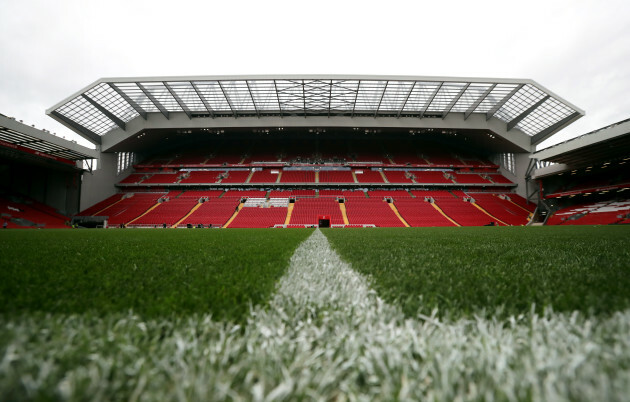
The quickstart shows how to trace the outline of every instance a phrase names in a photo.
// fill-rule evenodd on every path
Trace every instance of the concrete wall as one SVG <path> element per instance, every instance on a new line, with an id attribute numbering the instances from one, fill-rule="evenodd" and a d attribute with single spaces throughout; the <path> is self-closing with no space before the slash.
<path id="1" fill-rule="evenodd" d="M 97 163 L 97 169 L 92 172 L 85 172 L 82 177 L 80 210 L 83 210 L 101 201 L 117 192 L 116 183 L 123 179 L 131 173 L 132 169 L 128 169 L 117 176 L 117 161 L 115 153 L 101 153 L 100 157 Z"/>

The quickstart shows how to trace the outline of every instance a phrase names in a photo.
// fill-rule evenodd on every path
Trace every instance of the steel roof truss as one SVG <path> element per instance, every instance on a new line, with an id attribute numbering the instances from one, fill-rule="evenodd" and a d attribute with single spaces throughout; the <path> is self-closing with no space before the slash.
<path id="1" fill-rule="evenodd" d="M 426 104 L 422 109 L 419 116 L 421 118 L 423 118 L 426 112 L 435 98 L 442 87 L 444 83 L 440 81 L 440 84 L 439 84 L 431 95 Z"/>
<path id="2" fill-rule="evenodd" d="M 114 84 L 112 83 L 108 83 L 108 85 L 124 99 L 144 120 L 147 120 L 147 112 L 142 108 L 134 101 L 123 91 Z"/>
<path id="3" fill-rule="evenodd" d="M 162 82 L 163 84 L 172 96 L 188 117 L 190 119 L 192 119 L 192 114 L 190 110 L 171 86 L 166 82 Z"/>
<path id="4" fill-rule="evenodd" d="M 219 86 L 233 114 L 234 118 L 236 118 L 238 117 L 235 109 L 231 101 L 231 100 L 227 94 L 221 83 L 221 81 L 217 81 L 217 83 Z"/>
<path id="5" fill-rule="evenodd" d="M 258 118 L 260 118 L 260 114 L 258 108 L 257 108 L 255 100 L 248 81 L 246 79 L 245 81 L 246 85 L 250 96 L 252 101 L 252 104 L 254 108 Z"/>
<path id="6" fill-rule="evenodd" d="M 498 84 L 494 83 L 467 109 L 464 116 L 464 120 L 466 120 L 474 111 L 486 98 L 494 89 L 497 85 Z"/>
<path id="7" fill-rule="evenodd" d="M 82 97 L 91 104 L 119 127 L 123 130 L 125 130 L 126 126 L 125 122 L 120 119 L 100 104 L 87 95 L 85 94 L 81 94 Z"/>
<path id="8" fill-rule="evenodd" d="M 76 131 L 82 136 L 92 142 L 96 144 L 101 144 L 101 136 L 100 136 L 87 128 L 78 123 L 55 111 L 52 111 L 51 114 L 72 128 Z"/>
<path id="9" fill-rule="evenodd" d="M 397 115 L 397 118 L 400 118 L 400 116 L 404 109 L 414 89 L 417 82 L 418 81 L 414 81 L 407 95 L 406 96 L 404 101 Z"/>
<path id="10" fill-rule="evenodd" d="M 169 118 L 169 111 L 159 102 L 157 98 L 140 83 L 136 82 L 137 87 L 141 90 L 154 105 L 164 116 L 168 121 Z"/>
<path id="11" fill-rule="evenodd" d="M 507 123 L 507 130 L 509 131 L 513 129 L 516 125 L 550 98 L 550 95 L 546 95 L 527 109 Z"/>
<path id="12" fill-rule="evenodd" d="M 445 119 L 446 117 L 450 112 L 454 106 L 468 88 L 470 85 L 470 83 L 466 83 L 460 90 L 458 93 L 451 101 L 447 106 L 444 111 L 441 119 Z"/>
<path id="13" fill-rule="evenodd" d="M 575 112 L 545 129 L 538 133 L 533 136 L 531 140 L 532 145 L 536 145 L 546 139 L 557 130 L 561 128 L 568 123 L 574 119 L 578 118 L 581 114 L 579 112 Z"/>
<path id="14" fill-rule="evenodd" d="M 525 84 L 519 84 L 519 85 L 515 87 L 515 88 L 493 107 L 487 112 L 486 116 L 486 120 L 490 120 L 498 110 L 518 92 L 524 85 Z"/>
<path id="15" fill-rule="evenodd" d="M 380 98 L 379 102 L 375 111 L 374 117 L 377 117 L 380 107 L 386 92 L 389 82 L 390 81 L 386 81 L 383 91 Z"/>
<path id="16" fill-rule="evenodd" d="M 203 95 L 195 83 L 196 82 L 190 81 L 190 83 L 194 90 L 197 95 L 212 118 L 214 118 L 214 112 L 212 108 L 207 100 Z"/>
<path id="17" fill-rule="evenodd" d="M 354 117 L 357 101 L 360 89 L 361 83 L 363 81 L 359 80 L 357 84 L 357 89 L 355 94 L 355 98 L 353 103 L 352 114 L 351 112 L 351 117 Z"/>

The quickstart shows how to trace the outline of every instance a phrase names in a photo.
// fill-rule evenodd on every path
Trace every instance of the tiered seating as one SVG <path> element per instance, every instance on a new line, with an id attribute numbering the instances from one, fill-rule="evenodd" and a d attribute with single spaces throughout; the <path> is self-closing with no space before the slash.
<path id="1" fill-rule="evenodd" d="M 284 170 L 281 179 L 281 183 L 315 183 L 315 171 L 305 171 L 289 170 L 291 171 Z"/>
<path id="2" fill-rule="evenodd" d="M 299 197 L 303 197 L 312 198 L 316 197 L 316 190 L 274 190 L 269 192 L 269 198 L 282 198 Z"/>
<path id="3" fill-rule="evenodd" d="M 182 190 L 172 190 L 174 191 L 170 191 L 166 194 L 165 195 L 166 198 L 177 198 L 181 193 L 182 195 Z"/>
<path id="4" fill-rule="evenodd" d="M 463 166 L 464 162 L 453 156 L 446 154 L 433 150 L 435 151 L 428 151 L 424 153 L 424 158 L 433 165 L 444 166 Z"/>
<path id="5" fill-rule="evenodd" d="M 404 198 L 402 199 L 396 199 L 395 204 L 400 214 L 411 227 L 416 227 L 456 226 L 454 224 L 436 210 L 431 204 L 420 199 Z"/>
<path id="6" fill-rule="evenodd" d="M 410 177 L 406 177 L 407 173 L 403 171 L 384 171 L 385 175 L 390 183 L 412 183 L 413 181 Z"/>
<path id="7" fill-rule="evenodd" d="M 270 207 L 266 208 L 256 207 L 244 207 L 241 210 L 229 226 L 231 228 L 266 228 L 284 224 L 287 216 L 288 208 L 286 207 Z"/>
<path id="8" fill-rule="evenodd" d="M 177 198 L 162 203 L 156 208 L 135 221 L 131 224 L 135 226 L 154 225 L 160 225 L 165 224 L 169 226 L 174 224 L 188 213 L 198 202 L 196 198 Z"/>
<path id="9" fill-rule="evenodd" d="M 410 192 L 414 196 L 423 200 L 427 197 L 431 197 L 435 199 L 448 198 L 446 199 L 455 198 L 449 191 L 445 190 L 414 190 Z"/>
<path id="10" fill-rule="evenodd" d="M 188 190 L 183 193 L 178 197 L 181 198 L 197 198 L 197 199 L 202 197 L 215 198 L 219 197 L 225 191 L 221 190 Z"/>
<path id="11" fill-rule="evenodd" d="M 378 171 L 366 170 L 362 170 L 362 173 L 357 173 L 356 169 L 355 171 L 355 175 L 360 183 L 384 183 L 383 178 L 380 172 Z"/>
<path id="12" fill-rule="evenodd" d="M 477 174 L 464 174 L 454 173 L 454 176 L 457 183 L 474 184 L 486 184 L 491 182 Z"/>
<path id="13" fill-rule="evenodd" d="M 318 215 L 326 215 L 330 216 L 330 223 L 335 225 L 340 224 L 344 224 L 342 215 L 337 201 L 333 198 L 318 198 L 316 199 L 300 199 L 295 202 L 291 218 L 290 224 L 305 225 L 318 225 Z"/>
<path id="14" fill-rule="evenodd" d="M 214 171 L 191 171 L 189 177 L 181 180 L 181 183 L 187 184 L 192 183 L 215 183 L 219 181 L 219 174 L 222 172 Z"/>
<path id="15" fill-rule="evenodd" d="M 513 184 L 513 182 L 502 175 L 500 174 L 488 174 L 488 176 L 494 183 L 507 184 Z"/>
<path id="16" fill-rule="evenodd" d="M 230 218 L 234 213 L 239 204 L 240 199 L 234 198 L 225 199 L 223 198 L 214 198 L 205 202 L 189 216 L 184 221 L 179 224 L 179 227 L 190 224 L 195 226 L 201 224 L 205 226 L 211 225 L 214 226 L 223 226 Z"/>
<path id="17" fill-rule="evenodd" d="M 339 189 L 335 190 L 319 190 L 318 194 L 320 198 L 323 197 L 342 197 L 343 195 L 343 190 Z M 362 191 L 363 197 L 365 197 L 365 195 Z"/>
<path id="18" fill-rule="evenodd" d="M 532 213 L 534 212 L 536 208 L 536 204 L 533 203 L 528 201 L 523 197 L 519 195 L 514 193 L 506 194 L 506 196 L 508 196 L 512 202 L 527 210 Z"/>
<path id="19" fill-rule="evenodd" d="M 483 226 L 496 221 L 478 209 L 469 202 L 466 202 L 462 200 L 452 197 L 450 198 L 444 198 L 436 199 L 436 203 L 443 211 L 447 215 L 462 226 Z"/>
<path id="20" fill-rule="evenodd" d="M 346 200 L 345 205 L 348 218 L 350 224 L 363 225 L 372 224 L 379 227 L 404 227 L 404 225 L 391 209 L 387 202 L 374 199 L 364 199 L 352 198 Z"/>
<path id="21" fill-rule="evenodd" d="M 418 183 L 424 183 L 428 184 L 439 183 L 452 183 L 452 181 L 444 176 L 444 172 L 440 171 L 411 171 L 409 172 L 415 176 L 415 181 Z"/>
<path id="22" fill-rule="evenodd" d="M 241 198 L 245 197 L 258 198 L 263 198 L 265 197 L 267 193 L 266 191 L 252 190 L 238 191 L 240 190 L 228 190 L 223 194 L 222 198 L 234 198 L 236 197 Z"/>
<path id="23" fill-rule="evenodd" d="M 385 197 L 392 197 L 396 199 L 403 198 L 411 198 L 411 194 L 406 191 L 402 190 L 371 190 L 373 191 L 368 191 L 368 195 L 370 198 L 381 199 Z"/>
<path id="24" fill-rule="evenodd" d="M 125 224 L 139 216 L 152 206 L 156 204 L 157 200 L 164 194 L 148 193 L 136 193 L 132 196 L 124 199 L 101 212 L 99 215 L 104 216 L 108 216 L 108 226 L 116 226 L 121 224 Z"/>
<path id="25" fill-rule="evenodd" d="M 176 158 L 172 160 L 169 164 L 174 165 L 199 165 L 204 163 L 208 158 L 204 151 L 200 153 L 198 152 L 194 153 L 189 153 L 182 155 L 177 156 Z"/>
<path id="26" fill-rule="evenodd" d="M 526 225 L 529 221 L 529 213 L 518 206 L 510 202 L 495 195 L 475 193 L 476 194 L 470 194 L 475 200 L 475 202 L 493 216 L 507 224 L 515 226 Z"/>
<path id="27" fill-rule="evenodd" d="M 142 181 L 143 184 L 169 184 L 177 182 L 180 173 L 157 173 L 152 176 Z"/>
<path id="28" fill-rule="evenodd" d="M 66 222 L 68 218 L 58 213 L 52 208 L 46 205 L 26 197 L 16 196 L 10 197 L 0 197 L 0 220 L 2 225 L 7 221 L 7 228 L 67 228 Z"/>
<path id="29" fill-rule="evenodd" d="M 250 172 L 249 170 L 231 170 L 233 171 L 220 172 L 224 175 L 228 176 L 224 178 L 219 182 L 223 184 L 230 183 L 244 183 L 249 176 Z"/>
<path id="30" fill-rule="evenodd" d="M 624 200 L 620 201 L 610 201 L 585 204 L 578 205 L 562 209 L 558 211 L 547 220 L 547 225 L 604 225 L 624 222 L 630 212 L 630 200 Z"/>
<path id="31" fill-rule="evenodd" d="M 357 191 L 342 191 L 342 196 L 345 198 L 366 198 L 366 196 L 365 192 L 360 190 L 355 190 Z M 320 190 L 320 197 L 322 196 Z"/>
<path id="32" fill-rule="evenodd" d="M 252 183 L 275 183 L 278 178 L 278 170 L 273 170 L 277 173 L 272 173 L 272 169 L 263 169 L 254 173 L 249 182 Z"/>
<path id="33" fill-rule="evenodd" d="M 77 215 L 81 216 L 94 216 L 100 211 L 119 201 L 123 196 L 124 194 L 119 193 L 113 195 L 102 201 L 86 209 Z"/>
<path id="34" fill-rule="evenodd" d="M 214 156 L 205 161 L 205 164 L 209 165 L 224 164 L 239 164 L 244 158 L 238 153 L 229 153 L 229 151 L 223 151 L 226 152 Z"/>
<path id="35" fill-rule="evenodd" d="M 141 181 L 145 175 L 146 174 L 141 174 L 133 173 L 121 181 L 120 180 L 120 184 L 135 184 Z"/>
<path id="36" fill-rule="evenodd" d="M 319 172 L 319 183 L 354 183 L 354 179 L 352 175 L 351 171 L 347 170 L 348 171 L 328 171 L 324 170 Z"/>

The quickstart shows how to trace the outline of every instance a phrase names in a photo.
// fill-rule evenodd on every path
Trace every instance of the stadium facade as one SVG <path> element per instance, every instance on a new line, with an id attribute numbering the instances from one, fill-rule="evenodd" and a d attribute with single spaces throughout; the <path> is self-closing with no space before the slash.
<path id="1" fill-rule="evenodd" d="M 274 198 L 286 199 L 292 203 L 266 223 L 290 225 L 293 206 L 298 213 L 307 207 L 324 215 L 331 205 L 310 199 L 329 194 L 340 204 L 357 194 L 387 202 L 399 219 L 389 221 L 411 226 L 423 226 L 418 210 L 424 208 L 420 201 L 432 203 L 442 216 L 459 226 L 452 200 L 434 201 L 446 195 L 473 204 L 488 217 L 470 221 L 472 225 L 490 221 L 513 224 L 510 215 L 498 203 L 509 201 L 526 209 L 527 222 L 539 221 L 559 206 L 546 203 L 542 182 L 579 162 L 562 162 L 561 156 L 584 147 L 581 163 L 589 160 L 589 150 L 601 146 L 610 134 L 590 134 L 584 139 L 536 152 L 536 146 L 584 115 L 583 111 L 534 81 L 519 79 L 375 76 L 233 76 L 102 78 L 49 108 L 46 113 L 95 145 L 95 151 L 72 144 L 75 154 L 67 155 L 80 176 L 79 203 L 63 208 L 65 215 L 75 215 L 101 202 L 119 203 L 133 193 L 149 197 L 119 223 L 140 223 L 139 216 L 158 214 L 148 209 L 181 203 L 174 215 L 200 205 L 180 200 L 185 193 L 199 198 L 199 204 L 233 195 L 240 209 L 248 198 L 265 200 L 255 206 L 269 208 Z M 354 202 L 341 207 L 344 224 L 368 225 L 369 221 L 359 213 L 378 215 L 380 210 Z M 627 157 L 627 139 L 614 155 L 601 151 L 598 157 L 615 162 Z M 627 138 L 630 129 L 624 124 L 615 129 L 616 137 Z M 54 140 L 41 133 L 36 137 L 44 142 Z M 5 135 L 2 139 L 9 144 L 18 144 Z M 87 211 L 92 215 L 105 209 Z M 169 227 L 176 218 L 168 217 Z M 429 220 L 427 226 L 440 225 Z M 389 226 L 386 221 L 375 226 Z M 235 207 L 229 204 L 226 214 Z"/>

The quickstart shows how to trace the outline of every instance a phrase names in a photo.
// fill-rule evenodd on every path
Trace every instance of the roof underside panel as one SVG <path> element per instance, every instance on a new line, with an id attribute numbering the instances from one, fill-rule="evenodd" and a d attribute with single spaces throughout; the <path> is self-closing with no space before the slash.
<path id="1" fill-rule="evenodd" d="M 124 124 L 140 116 L 145 118 L 147 113 L 160 113 L 169 119 L 169 113 L 184 112 L 191 118 L 198 116 L 215 116 L 316 115 L 360 115 L 410 117 L 444 117 L 450 113 L 464 113 L 466 118 L 471 114 L 487 114 L 487 118 L 494 117 L 508 124 L 508 129 L 516 128 L 531 136 L 540 133 L 573 115 L 583 115 L 581 111 L 531 81 L 479 79 L 409 79 L 391 79 L 394 77 L 345 77 L 325 78 L 272 76 L 263 78 L 246 77 L 230 79 L 173 77 L 162 79 L 157 78 L 100 80 L 92 86 L 48 111 L 49 114 L 59 113 L 75 124 L 100 136 L 118 127 L 125 129 Z"/>

